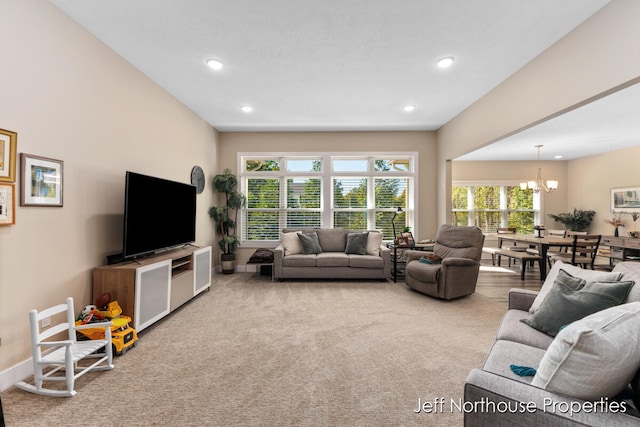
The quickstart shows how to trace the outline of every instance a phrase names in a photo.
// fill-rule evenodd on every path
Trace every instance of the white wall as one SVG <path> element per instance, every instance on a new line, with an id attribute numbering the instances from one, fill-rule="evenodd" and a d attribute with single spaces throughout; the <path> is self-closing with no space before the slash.
<path id="1" fill-rule="evenodd" d="M 3 1 L 0 6 L 0 126 L 18 133 L 18 152 L 64 160 L 64 204 L 63 208 L 41 207 L 16 207 L 16 225 L 0 227 L 0 374 L 30 357 L 28 311 L 33 308 L 41 309 L 64 301 L 67 296 L 73 296 L 78 310 L 91 302 L 91 269 L 104 263 L 106 255 L 121 250 L 124 178 L 126 169 L 188 183 L 192 166 L 201 164 L 207 175 L 207 189 L 198 197 L 197 244 L 212 245 L 214 231 L 207 212 L 213 201 L 210 180 L 217 171 L 216 159 L 219 135 L 215 130 L 63 14 L 46 0 Z M 7 377 L 0 375 L 0 388 L 6 388 Z"/>

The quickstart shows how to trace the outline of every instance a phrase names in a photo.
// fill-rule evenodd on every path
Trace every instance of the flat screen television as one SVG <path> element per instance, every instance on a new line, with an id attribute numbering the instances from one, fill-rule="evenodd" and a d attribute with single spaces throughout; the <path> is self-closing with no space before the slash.
<path id="1" fill-rule="evenodd" d="M 196 187 L 192 185 L 126 171 L 125 192 L 123 250 L 123 258 L 132 258 L 152 254 L 157 251 L 191 243 L 195 241 L 196 222 Z"/>

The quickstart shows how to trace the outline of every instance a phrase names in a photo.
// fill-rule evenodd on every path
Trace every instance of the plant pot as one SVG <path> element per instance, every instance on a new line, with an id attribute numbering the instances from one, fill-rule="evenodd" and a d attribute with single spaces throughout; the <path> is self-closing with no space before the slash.
<path id="1" fill-rule="evenodd" d="M 225 274 L 233 274 L 235 270 L 235 262 L 236 258 L 235 254 L 222 254 L 221 257 L 221 265 L 222 273 Z"/>

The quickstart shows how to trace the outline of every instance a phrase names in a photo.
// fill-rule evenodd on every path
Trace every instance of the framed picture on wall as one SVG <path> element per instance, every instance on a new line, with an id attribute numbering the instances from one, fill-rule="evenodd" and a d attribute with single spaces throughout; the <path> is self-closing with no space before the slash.
<path id="1" fill-rule="evenodd" d="M 63 161 L 44 157 L 21 153 L 21 183 L 20 206 L 44 206 L 63 207 Z"/>
<path id="2" fill-rule="evenodd" d="M 15 188 L 13 184 L 0 183 L 0 225 L 11 225 L 15 224 Z"/>
<path id="3" fill-rule="evenodd" d="M 627 213 L 640 212 L 640 186 L 635 187 L 617 188 L 611 189 L 611 211 L 614 213 Z"/>
<path id="4" fill-rule="evenodd" d="M 0 182 L 15 182 L 16 175 L 17 138 L 17 133 L 4 129 L 0 129 Z"/>

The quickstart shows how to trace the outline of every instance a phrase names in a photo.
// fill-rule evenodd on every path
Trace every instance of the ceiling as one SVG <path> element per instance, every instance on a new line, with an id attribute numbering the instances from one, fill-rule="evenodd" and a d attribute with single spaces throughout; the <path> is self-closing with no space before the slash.
<path id="1" fill-rule="evenodd" d="M 607 4 L 610 0 L 482 0 L 348 0 L 311 1 L 307 0 L 140 0 L 118 1 L 90 0 L 49 0 L 139 70 L 217 129 L 224 132 L 249 131 L 315 131 L 436 130 L 461 112 Z M 500 149 L 487 148 L 462 158 L 467 160 L 531 158 L 536 156 L 531 132 L 530 139 L 517 145 L 504 142 Z M 436 61 L 445 56 L 455 56 L 455 63 L 448 69 L 437 68 Z M 212 71 L 204 62 L 212 57 L 225 63 L 221 71 Z M 557 135 L 560 129 L 547 128 L 545 137 Z M 250 114 L 240 110 L 244 104 L 254 108 Z M 404 112 L 404 105 L 415 105 L 415 111 Z"/>

